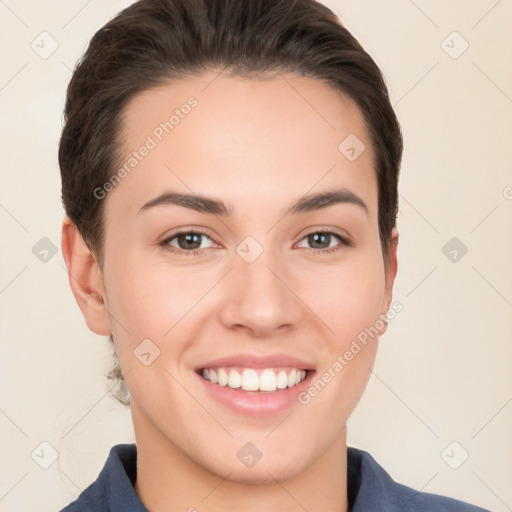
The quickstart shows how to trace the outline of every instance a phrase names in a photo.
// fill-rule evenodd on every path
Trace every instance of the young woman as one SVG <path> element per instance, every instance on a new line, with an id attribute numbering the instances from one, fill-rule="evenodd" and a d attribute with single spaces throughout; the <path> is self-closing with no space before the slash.
<path id="1" fill-rule="evenodd" d="M 472 511 L 483 510 L 453 499 L 418 492 L 395 483 L 368 453 L 346 446 L 346 422 L 365 389 L 387 317 L 401 309 L 391 298 L 397 267 L 397 183 L 402 152 L 401 132 L 377 65 L 329 9 L 311 0 L 140 0 L 123 11 L 95 34 L 69 85 L 59 156 L 66 218 L 62 230 L 62 247 L 73 292 L 91 331 L 111 337 L 118 362 L 111 373 L 121 383 L 119 398 L 130 403 L 137 445 L 114 445 L 99 478 L 64 511 L 316 511 Z"/>

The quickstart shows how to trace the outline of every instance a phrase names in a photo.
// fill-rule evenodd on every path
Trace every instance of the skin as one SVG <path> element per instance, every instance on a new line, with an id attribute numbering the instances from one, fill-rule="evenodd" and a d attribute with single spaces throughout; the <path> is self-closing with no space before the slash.
<path id="1" fill-rule="evenodd" d="M 105 198 L 106 233 L 103 270 L 83 242 L 74 224 L 66 218 L 63 223 L 62 246 L 72 289 L 89 328 L 99 335 L 113 335 L 120 364 L 131 394 L 133 421 L 138 451 L 136 492 L 149 510 L 254 511 L 347 510 L 346 475 L 346 422 L 366 387 L 376 355 L 377 336 L 306 405 L 299 404 L 274 416 L 250 418 L 234 413 L 211 399 L 193 371 L 201 363 L 236 353 L 289 354 L 310 362 L 319 375 L 342 355 L 361 331 L 372 325 L 389 309 L 397 267 L 396 254 L 398 234 L 394 229 L 387 268 L 384 263 L 378 232 L 378 192 L 373 152 L 362 114 L 354 102 L 320 81 L 289 74 L 266 79 L 246 79 L 207 73 L 138 94 L 124 111 L 125 131 L 119 136 L 127 155 L 140 147 L 156 126 L 194 95 L 199 104 Z M 137 213 L 146 202 L 169 190 L 212 196 L 230 205 L 235 214 L 229 217 L 207 214 L 169 204 Z M 332 188 L 345 187 L 363 200 L 368 210 L 347 202 L 296 215 L 284 215 L 288 208 L 303 195 Z M 189 256 L 186 243 L 168 242 L 183 254 L 173 254 L 158 243 L 188 227 L 207 231 L 197 256 Z M 366 150 L 352 163 L 337 148 L 351 132 L 364 142 Z M 134 356 L 134 349 L 147 337 L 160 348 L 160 356 L 147 367 Z M 263 247 L 263 253 L 250 265 L 236 253 L 236 247 L 249 235 Z M 353 241 L 349 248 L 334 237 L 315 246 L 306 236 L 322 226 Z M 263 453 L 260 462 L 247 469 L 235 455 L 249 441 Z M 313 253 L 315 247 L 322 251 L 336 246 L 340 250 L 330 253 Z"/>

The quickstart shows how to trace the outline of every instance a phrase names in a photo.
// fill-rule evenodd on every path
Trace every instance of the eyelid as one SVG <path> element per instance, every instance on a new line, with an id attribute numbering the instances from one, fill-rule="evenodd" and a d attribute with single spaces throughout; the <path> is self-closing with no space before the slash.
<path id="1" fill-rule="evenodd" d="M 199 227 L 192 225 L 184 225 L 186 226 L 181 226 L 168 231 L 159 239 L 158 243 L 162 243 L 167 241 L 169 239 L 181 234 L 186 233 L 194 233 L 203 235 L 207 236 L 214 241 L 215 237 L 212 231 L 207 228 L 203 227 Z"/>
<path id="2" fill-rule="evenodd" d="M 331 226 L 327 225 L 318 225 L 307 229 L 301 236 L 300 240 L 309 234 L 321 232 L 326 232 L 335 234 L 348 242 L 352 241 L 351 235 L 345 230 Z"/>

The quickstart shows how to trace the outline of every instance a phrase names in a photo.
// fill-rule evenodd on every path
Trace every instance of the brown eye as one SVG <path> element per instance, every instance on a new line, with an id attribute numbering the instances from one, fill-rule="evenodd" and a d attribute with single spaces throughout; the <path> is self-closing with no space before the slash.
<path id="1" fill-rule="evenodd" d="M 304 239 L 309 247 L 304 248 L 309 249 L 317 253 L 330 253 L 352 245 L 351 242 L 339 234 L 329 231 L 323 231 L 321 230 L 312 232 L 306 235 L 301 241 L 301 243 Z"/>
<path id="2" fill-rule="evenodd" d="M 311 234 L 307 236 L 308 242 L 314 249 L 325 248 L 330 247 L 331 234 L 322 232 Z"/>
<path id="3" fill-rule="evenodd" d="M 203 241 L 207 239 L 211 241 L 211 238 L 205 233 L 197 231 L 185 231 L 176 233 L 159 244 L 171 252 L 189 255 L 195 255 L 205 249 L 211 246 L 202 246 Z"/>
<path id="4" fill-rule="evenodd" d="M 184 249 L 198 249 L 201 244 L 201 237 L 203 236 L 195 233 L 189 233 L 185 234 L 179 234 L 176 238 L 179 248 Z"/>

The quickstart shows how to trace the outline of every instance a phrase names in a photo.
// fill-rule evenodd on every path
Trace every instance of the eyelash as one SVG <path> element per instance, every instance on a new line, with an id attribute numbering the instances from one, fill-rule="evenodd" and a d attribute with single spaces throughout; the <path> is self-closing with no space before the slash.
<path id="1" fill-rule="evenodd" d="M 177 249 L 169 244 L 171 240 L 181 235 L 192 234 L 201 235 L 211 239 L 211 237 L 205 232 L 198 230 L 184 230 L 176 233 L 162 241 L 159 245 L 169 252 L 175 254 L 185 254 L 187 257 L 192 256 L 198 256 L 205 249 L 196 249 L 188 251 L 181 249 Z M 341 243 L 331 248 L 321 249 L 316 249 L 310 248 L 307 250 L 315 254 L 322 254 L 322 255 L 334 253 L 346 247 L 351 247 L 354 245 L 351 241 L 337 233 L 326 229 L 316 229 L 304 235 L 301 239 L 302 240 L 310 235 L 315 234 L 323 233 L 331 235 L 337 238 Z"/>

